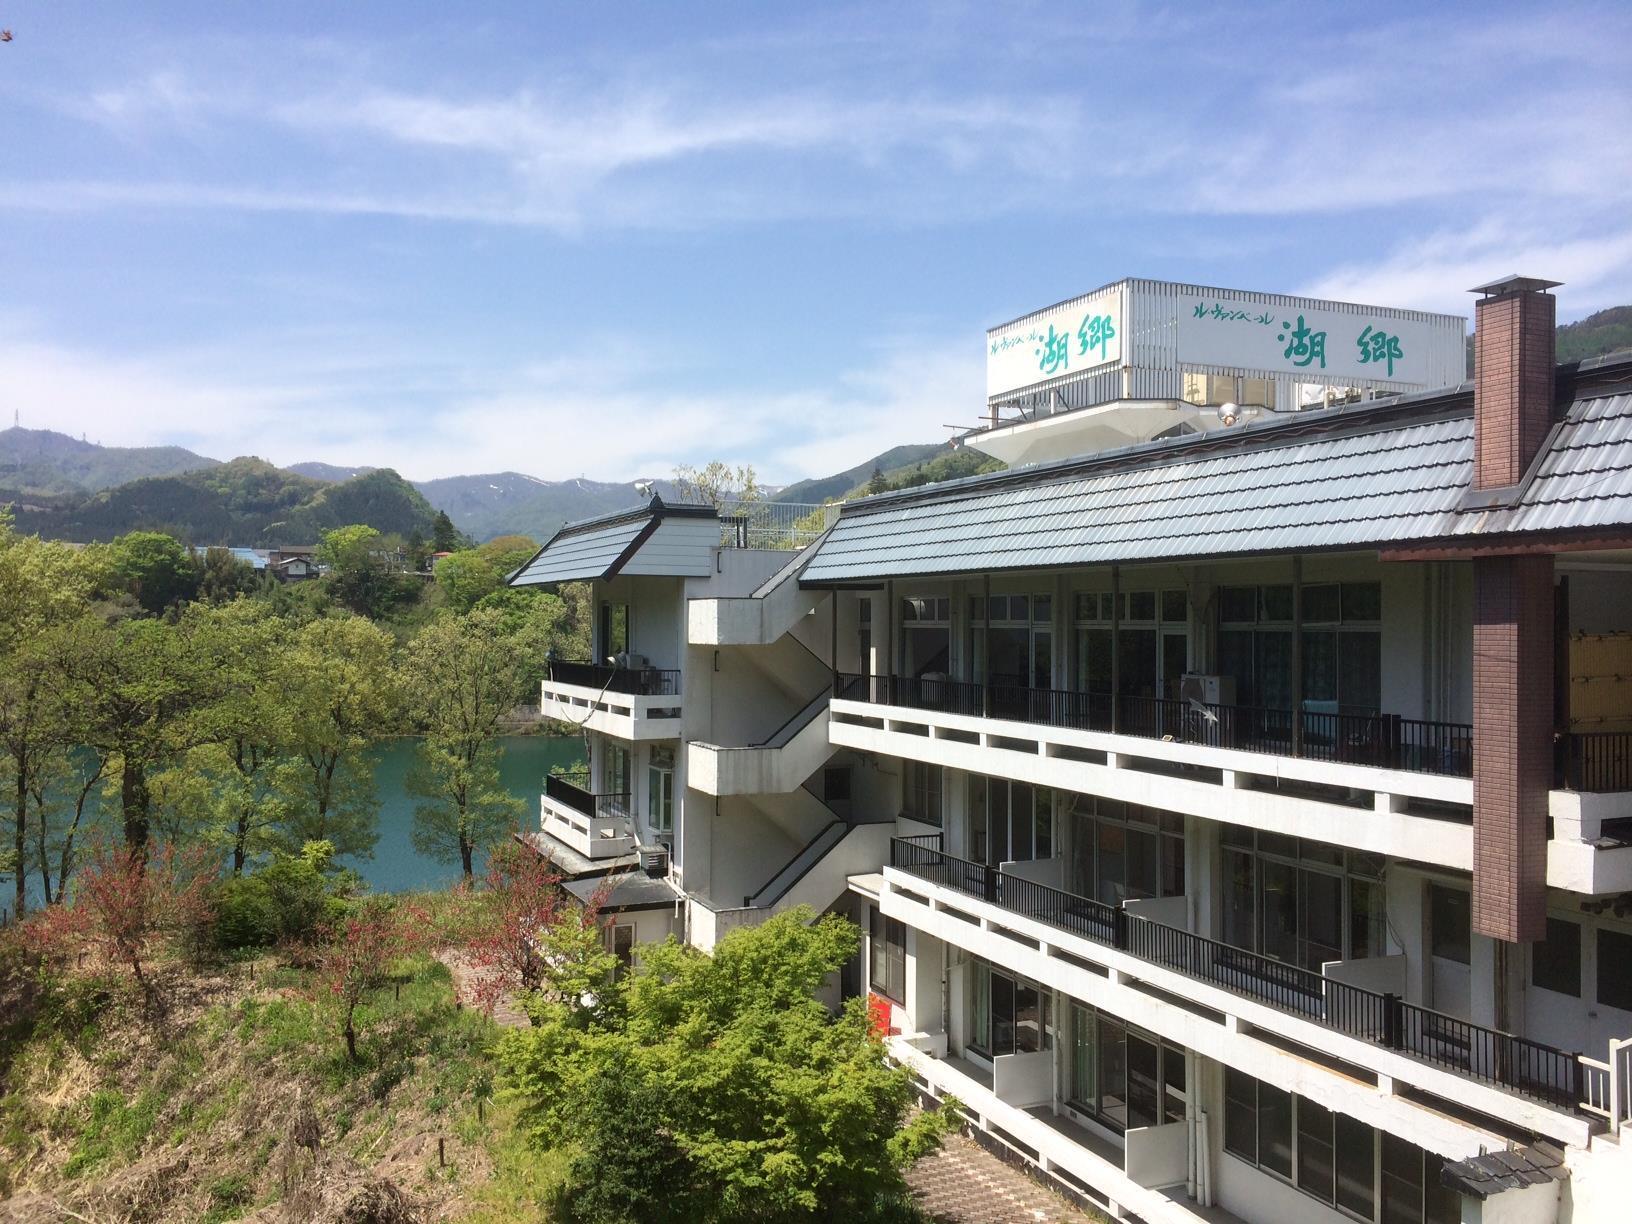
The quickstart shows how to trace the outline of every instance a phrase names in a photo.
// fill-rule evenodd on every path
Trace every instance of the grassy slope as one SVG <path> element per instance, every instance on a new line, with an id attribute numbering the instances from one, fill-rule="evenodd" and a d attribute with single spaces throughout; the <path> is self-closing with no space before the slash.
<path id="1" fill-rule="evenodd" d="M 557 1174 L 551 1162 L 527 1151 L 502 1108 L 477 1117 L 477 1100 L 491 1094 L 493 1023 L 456 1006 L 448 971 L 433 960 L 407 966 L 400 991 L 381 991 L 368 1003 L 359 1065 L 347 1063 L 332 1014 L 311 997 L 309 975 L 265 959 L 251 981 L 244 965 L 215 976 L 189 978 L 166 1020 L 154 1024 L 122 993 L 107 994 L 94 978 L 80 976 L 28 1034 L 12 1029 L 0 1066 L 6 1080 L 0 1102 L 0 1198 L 0 1221 L 51 1211 L 53 1201 L 91 1218 L 228 1220 L 266 1218 L 294 1208 L 302 1218 L 327 1219 L 389 1179 L 427 1213 L 490 1222 L 538 1218 L 534 1203 Z M 316 1117 L 322 1144 L 315 1159 L 294 1137 L 301 1115 Z M 443 1140 L 448 1164 L 438 1164 L 437 1139 Z"/>

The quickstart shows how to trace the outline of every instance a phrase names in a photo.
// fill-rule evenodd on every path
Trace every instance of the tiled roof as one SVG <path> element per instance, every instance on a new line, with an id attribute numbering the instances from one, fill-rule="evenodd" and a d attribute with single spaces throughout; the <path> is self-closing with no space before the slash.
<path id="1" fill-rule="evenodd" d="M 1568 409 L 1536 474 L 1514 506 L 1476 511 L 1460 509 L 1472 475 L 1473 441 L 1470 388 L 1463 388 L 1247 427 L 1227 438 L 1200 436 L 862 502 L 846 508 L 802 576 L 807 584 L 839 583 L 891 577 L 1165 561 L 1297 551 L 1387 547 L 1505 533 L 1632 526 L 1632 390 L 1581 391 Z"/>
<path id="2" fill-rule="evenodd" d="M 507 580 L 511 586 L 541 585 L 591 579 L 609 579 L 621 571 L 642 546 L 667 519 L 710 522 L 697 539 L 717 537 L 717 512 L 710 506 L 668 505 L 655 495 L 647 505 L 564 525 L 527 563 Z M 642 567 L 644 572 L 694 573 L 698 567 L 688 560 Z"/>
<path id="3" fill-rule="evenodd" d="M 1441 1184 L 1461 1194 L 1484 1200 L 1501 1191 L 1568 1179 L 1568 1170 L 1564 1166 L 1562 1151 L 1545 1142 L 1526 1147 L 1501 1151 L 1446 1164 L 1441 1169 Z"/>

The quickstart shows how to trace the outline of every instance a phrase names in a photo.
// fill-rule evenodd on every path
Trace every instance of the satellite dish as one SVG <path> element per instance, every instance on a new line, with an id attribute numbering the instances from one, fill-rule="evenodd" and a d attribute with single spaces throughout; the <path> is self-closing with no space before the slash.
<path id="1" fill-rule="evenodd" d="M 1220 424 L 1227 427 L 1235 424 L 1239 417 L 1239 406 L 1233 402 L 1225 402 L 1219 406 L 1217 411 Z"/>

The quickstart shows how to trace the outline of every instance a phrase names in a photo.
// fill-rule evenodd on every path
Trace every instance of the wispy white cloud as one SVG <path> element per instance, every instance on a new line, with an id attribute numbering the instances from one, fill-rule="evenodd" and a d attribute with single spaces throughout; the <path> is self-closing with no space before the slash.
<path id="1" fill-rule="evenodd" d="M 301 345 L 255 346 L 262 364 L 246 367 L 241 349 L 177 352 L 123 360 L 20 336 L 0 337 L 0 410 L 18 409 L 28 427 L 56 429 L 110 445 L 179 444 L 217 458 L 251 453 L 281 464 L 310 460 L 394 467 L 415 480 L 480 471 L 519 470 L 547 479 L 616 479 L 665 474 L 677 463 L 720 459 L 755 463 L 766 478 L 780 482 L 829 473 L 891 446 L 946 437 L 943 423 L 972 422 L 979 408 L 979 356 L 972 345 L 950 350 L 901 341 L 881 349 L 827 386 L 738 386 L 707 393 L 679 390 L 666 363 L 651 360 L 610 368 L 575 354 L 472 375 L 452 365 L 414 369 L 404 352 L 314 351 Z"/>
<path id="2" fill-rule="evenodd" d="M 1422 235 L 1379 253 L 1378 259 L 1337 267 L 1301 289 L 1313 296 L 1461 313 L 1471 310 L 1467 290 L 1508 273 L 1543 276 L 1563 282 L 1571 314 L 1580 315 L 1605 306 L 1626 303 L 1632 283 L 1632 229 L 1622 217 L 1620 224 L 1564 233 L 1541 217 L 1527 223 L 1500 217 L 1489 217 L 1477 223 Z"/>

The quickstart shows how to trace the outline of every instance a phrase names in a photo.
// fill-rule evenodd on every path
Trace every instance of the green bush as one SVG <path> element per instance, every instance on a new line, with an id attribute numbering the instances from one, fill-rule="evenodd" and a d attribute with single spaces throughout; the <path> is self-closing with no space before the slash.
<path id="1" fill-rule="evenodd" d="M 302 940 L 311 937 L 319 928 L 344 916 L 353 881 L 348 875 L 332 876 L 325 871 L 333 852 L 326 842 L 310 842 L 298 856 L 280 855 L 254 873 L 229 879 L 217 887 L 214 938 L 222 950 L 269 947 L 285 940 Z"/>

